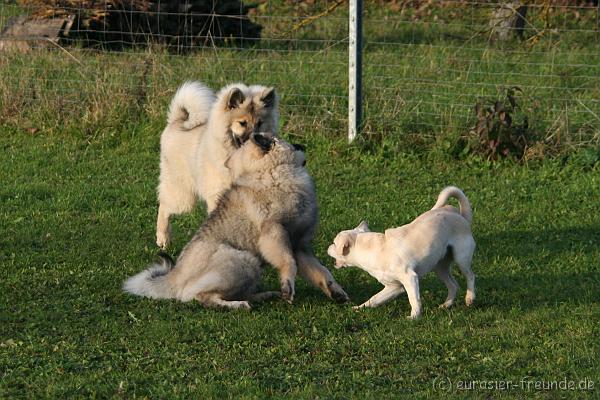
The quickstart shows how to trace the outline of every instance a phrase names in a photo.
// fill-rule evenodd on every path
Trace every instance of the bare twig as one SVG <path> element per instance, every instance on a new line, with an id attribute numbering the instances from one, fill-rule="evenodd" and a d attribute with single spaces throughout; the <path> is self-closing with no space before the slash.
<path id="1" fill-rule="evenodd" d="M 306 26 L 321 18 L 326 16 L 330 14 L 343 4 L 346 3 L 346 0 L 338 0 L 325 10 L 318 14 L 309 17 L 303 20 L 299 23 L 293 26 L 289 33 L 297 31 Z"/>

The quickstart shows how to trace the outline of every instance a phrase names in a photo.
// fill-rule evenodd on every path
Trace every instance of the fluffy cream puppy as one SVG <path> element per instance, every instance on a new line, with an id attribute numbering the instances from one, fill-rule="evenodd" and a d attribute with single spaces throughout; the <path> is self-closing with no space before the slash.
<path id="1" fill-rule="evenodd" d="M 276 133 L 278 126 L 278 98 L 273 88 L 256 85 L 250 86 L 240 83 L 231 84 L 221 89 L 216 96 L 211 89 L 199 82 L 187 82 L 180 87 L 171 102 L 166 125 L 161 137 L 160 172 L 160 182 L 158 188 L 159 207 L 157 220 L 156 241 L 161 248 L 166 248 L 170 240 L 170 215 L 190 212 L 199 198 L 206 202 L 208 212 L 213 210 L 221 193 L 231 186 L 231 176 L 224 164 L 234 151 L 242 145 L 254 132 L 263 131 Z"/>

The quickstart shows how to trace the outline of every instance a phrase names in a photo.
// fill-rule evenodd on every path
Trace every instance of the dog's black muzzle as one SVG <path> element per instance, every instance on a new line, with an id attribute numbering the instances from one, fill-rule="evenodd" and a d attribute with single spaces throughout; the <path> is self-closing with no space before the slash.
<path id="1" fill-rule="evenodd" d="M 250 137 L 253 142 L 260 147 L 263 151 L 267 152 L 270 151 L 274 143 L 274 140 L 270 137 L 265 136 L 261 133 L 254 132 Z"/>

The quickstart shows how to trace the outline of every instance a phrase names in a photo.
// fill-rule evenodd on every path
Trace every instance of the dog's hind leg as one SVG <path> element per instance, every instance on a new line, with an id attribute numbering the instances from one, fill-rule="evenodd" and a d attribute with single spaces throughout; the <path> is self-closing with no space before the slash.
<path id="1" fill-rule="evenodd" d="M 320 289 L 329 297 L 339 303 L 344 303 L 349 301 L 349 297 L 340 285 L 336 282 L 331 273 L 327 268 L 325 268 L 315 256 L 307 251 L 300 251 L 295 254 L 299 273 L 301 277 L 309 282 L 314 286 Z"/>
<path id="2" fill-rule="evenodd" d="M 442 308 L 448 308 L 452 306 L 454 302 L 459 285 L 458 284 L 451 274 L 450 265 L 453 259 L 448 255 L 438 263 L 435 269 L 437 276 L 443 281 L 447 288 L 448 292 L 447 297 L 444 303 L 439 306 Z"/>
<path id="3" fill-rule="evenodd" d="M 157 220 L 156 237 L 156 242 L 158 246 L 162 249 L 166 249 L 170 241 L 171 229 L 169 220 L 171 215 L 162 204 L 159 207 Z"/>
<path id="4" fill-rule="evenodd" d="M 156 241 L 157 245 L 163 249 L 167 247 L 170 241 L 170 235 L 171 231 L 169 219 L 171 215 L 179 214 L 191 211 L 196 203 L 196 196 L 192 188 L 192 184 L 186 181 L 179 182 L 171 176 L 169 172 L 164 169 L 161 163 L 161 175 L 158 190 L 158 194 L 159 206 L 157 220 Z"/>
<path id="5" fill-rule="evenodd" d="M 277 223 L 265 222 L 262 227 L 262 231 L 258 241 L 258 248 L 263 258 L 270 264 L 278 270 L 280 279 L 281 289 L 281 295 L 283 299 L 291 303 L 294 296 L 295 279 L 297 272 L 297 266 L 292 251 L 288 235 L 284 227 Z"/>
<path id="6" fill-rule="evenodd" d="M 475 249 L 475 241 L 473 239 L 463 244 L 460 249 L 460 252 L 457 246 L 454 255 L 454 260 L 467 280 L 467 292 L 465 298 L 465 302 L 467 306 L 472 305 L 475 299 L 475 275 L 471 268 L 473 253 Z"/>
<path id="7" fill-rule="evenodd" d="M 189 191 L 180 190 L 177 197 L 171 198 L 167 201 L 163 200 L 159 194 L 159 206 L 157 219 L 156 242 L 158 246 L 164 250 L 169 245 L 171 233 L 170 218 L 173 215 L 189 212 L 194 207 L 196 200 L 194 193 L 188 190 Z"/>
<path id="8" fill-rule="evenodd" d="M 205 306 L 210 307 L 217 307 L 233 309 L 252 309 L 248 301 L 232 301 L 223 299 L 220 294 L 214 293 L 200 293 L 196 295 L 196 299 Z"/>

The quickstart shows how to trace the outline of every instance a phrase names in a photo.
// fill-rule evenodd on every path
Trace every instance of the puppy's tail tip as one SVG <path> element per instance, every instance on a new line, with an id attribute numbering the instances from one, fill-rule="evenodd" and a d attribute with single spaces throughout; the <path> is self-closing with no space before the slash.
<path id="1" fill-rule="evenodd" d="M 472 210 L 468 199 L 461 189 L 455 186 L 448 186 L 441 191 L 439 195 L 436 203 L 431 210 L 443 207 L 447 203 L 448 199 L 452 197 L 458 200 L 460 208 L 460 213 L 470 224 L 472 221 Z"/>

